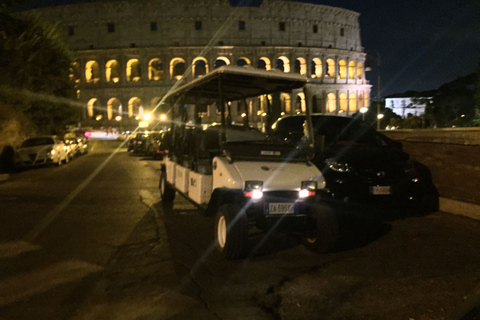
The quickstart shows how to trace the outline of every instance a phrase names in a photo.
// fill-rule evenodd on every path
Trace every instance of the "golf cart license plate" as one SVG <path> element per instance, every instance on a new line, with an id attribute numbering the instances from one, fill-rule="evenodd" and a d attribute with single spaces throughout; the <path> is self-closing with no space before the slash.
<path id="1" fill-rule="evenodd" d="M 266 210 L 267 214 L 294 214 L 295 212 L 295 203 L 289 203 L 283 202 L 281 203 L 270 203 L 266 204 Z"/>
<path id="2" fill-rule="evenodd" d="M 390 195 L 391 193 L 391 187 L 389 186 L 372 186 L 371 188 L 370 186 L 371 192 L 374 195 Z"/>

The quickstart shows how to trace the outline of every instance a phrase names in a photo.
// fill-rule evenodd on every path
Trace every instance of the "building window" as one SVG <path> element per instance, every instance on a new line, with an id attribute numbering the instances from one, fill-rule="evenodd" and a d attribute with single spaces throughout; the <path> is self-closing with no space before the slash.
<path id="1" fill-rule="evenodd" d="M 340 31 L 340 36 L 342 36 L 343 38 L 344 34 L 344 28 L 341 28 Z"/>
<path id="2" fill-rule="evenodd" d="M 313 33 L 318 33 L 318 25 L 314 24 L 316 25 L 313 25 Z"/>
<path id="3" fill-rule="evenodd" d="M 73 36 L 75 33 L 75 31 L 74 26 L 68 26 L 68 34 L 69 36 Z"/>
<path id="4" fill-rule="evenodd" d="M 114 23 L 107 23 L 107 31 L 110 33 L 114 33 L 115 31 L 115 27 Z"/>
<path id="5" fill-rule="evenodd" d="M 285 22 L 280 22 L 279 25 L 279 31 L 285 31 L 286 27 L 286 26 Z"/>
<path id="6" fill-rule="evenodd" d="M 202 30 L 202 22 L 200 21 L 195 21 L 195 30 Z"/>
<path id="7" fill-rule="evenodd" d="M 150 30 L 153 31 L 157 31 L 157 23 L 155 22 L 151 22 L 150 25 Z"/>
<path id="8" fill-rule="evenodd" d="M 245 31 L 245 21 L 239 21 L 238 24 L 238 29 L 243 31 L 244 29 Z"/>

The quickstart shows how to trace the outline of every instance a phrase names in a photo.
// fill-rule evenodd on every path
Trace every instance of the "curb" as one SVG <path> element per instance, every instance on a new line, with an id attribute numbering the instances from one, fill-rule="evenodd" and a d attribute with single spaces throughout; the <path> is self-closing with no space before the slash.
<path id="1" fill-rule="evenodd" d="M 452 214 L 465 216 L 473 219 L 480 220 L 480 205 L 464 202 L 459 201 L 440 197 L 439 211 L 450 213 Z"/>

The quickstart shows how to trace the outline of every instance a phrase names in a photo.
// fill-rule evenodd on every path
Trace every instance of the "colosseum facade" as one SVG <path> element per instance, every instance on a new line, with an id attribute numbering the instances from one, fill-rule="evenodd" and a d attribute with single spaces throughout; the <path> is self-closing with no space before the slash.
<path id="1" fill-rule="evenodd" d="M 277 69 L 283 72 L 299 73 L 309 78 L 307 97 L 299 92 L 285 93 L 280 96 L 283 113 L 303 112 L 306 101 L 312 104 L 314 112 L 344 115 L 350 115 L 369 103 L 371 87 L 365 77 L 364 63 L 366 56 L 361 43 L 358 13 L 341 8 L 290 1 L 264 0 L 253 6 L 232 6 L 228 0 L 184 0 L 180 1 L 152 0 L 105 1 L 81 2 L 35 9 L 48 21 L 57 21 L 68 42 L 76 52 L 78 59 L 71 70 L 78 86 L 78 98 L 84 107 L 83 112 L 86 124 L 115 124 L 115 118 L 125 124 L 133 124 L 148 113 L 152 113 L 155 120 L 167 112 L 160 103 L 162 98 L 174 85 L 196 78 L 222 65 L 236 65 L 267 69 Z M 261 118 L 264 96 L 250 102 L 251 116 Z M 210 109 L 204 121 L 215 121 L 217 114 Z"/>

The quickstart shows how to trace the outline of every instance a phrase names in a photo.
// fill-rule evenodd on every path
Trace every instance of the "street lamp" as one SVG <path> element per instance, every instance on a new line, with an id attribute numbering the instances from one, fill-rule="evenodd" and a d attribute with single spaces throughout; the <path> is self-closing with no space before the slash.
<path id="1" fill-rule="evenodd" d="M 365 114 L 368 110 L 368 108 L 366 107 L 362 107 L 361 109 L 360 107 L 360 112 L 362 115 L 362 120 L 365 121 Z"/>
<path id="2" fill-rule="evenodd" d="M 377 67 L 377 99 L 376 97 L 377 103 L 377 130 L 381 129 L 380 128 L 380 119 L 382 118 L 379 118 L 380 112 L 380 107 L 381 87 L 381 57 L 378 51 L 374 50 L 375 51 L 372 51 L 376 53 Z M 369 71 L 372 69 L 370 68 L 366 68 L 365 71 Z M 372 57 L 371 55 L 368 56 Z"/>

